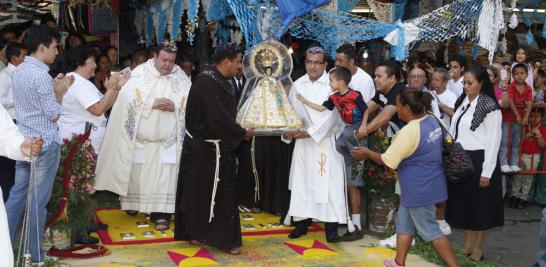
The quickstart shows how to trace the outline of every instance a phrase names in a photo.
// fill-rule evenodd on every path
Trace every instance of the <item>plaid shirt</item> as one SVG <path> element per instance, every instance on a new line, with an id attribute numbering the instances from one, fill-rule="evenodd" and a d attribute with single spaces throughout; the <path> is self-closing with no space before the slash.
<path id="1" fill-rule="evenodd" d="M 56 100 L 53 84 L 53 80 L 48 73 L 49 67 L 44 63 L 32 56 L 27 56 L 22 64 L 20 64 L 14 72 L 12 78 L 14 99 L 17 118 L 17 123 L 20 130 L 25 137 L 34 137 L 41 136 L 45 142 L 44 147 L 54 142 L 61 144 L 61 140 L 59 135 L 58 126 L 55 120 L 61 113 L 61 106 Z"/>

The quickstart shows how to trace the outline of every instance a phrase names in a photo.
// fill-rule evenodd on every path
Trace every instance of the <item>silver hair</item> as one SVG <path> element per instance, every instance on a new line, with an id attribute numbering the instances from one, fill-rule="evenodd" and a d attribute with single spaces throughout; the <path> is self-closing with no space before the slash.
<path id="1" fill-rule="evenodd" d="M 434 68 L 433 72 L 442 74 L 442 76 L 443 80 L 447 82 L 450 78 L 449 73 L 446 69 L 442 68 Z"/>

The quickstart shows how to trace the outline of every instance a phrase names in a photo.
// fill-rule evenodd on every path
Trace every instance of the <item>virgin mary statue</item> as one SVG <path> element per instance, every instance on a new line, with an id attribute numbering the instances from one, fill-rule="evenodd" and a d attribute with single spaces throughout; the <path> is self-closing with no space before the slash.
<path id="1" fill-rule="evenodd" d="M 285 131 L 298 129 L 302 127 L 302 122 L 297 116 L 287 97 L 287 91 L 292 85 L 290 74 L 292 70 L 292 59 L 288 51 L 284 45 L 274 40 L 266 40 L 256 46 L 243 56 L 243 71 L 249 82 L 244 90 L 243 95 L 239 104 L 240 108 L 237 115 L 237 121 L 243 128 L 256 128 L 257 133 L 264 135 L 277 135 L 281 134 Z"/>

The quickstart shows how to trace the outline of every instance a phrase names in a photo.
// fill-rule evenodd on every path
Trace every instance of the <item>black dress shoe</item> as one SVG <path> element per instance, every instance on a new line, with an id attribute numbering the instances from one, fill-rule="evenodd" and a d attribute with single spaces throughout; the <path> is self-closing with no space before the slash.
<path id="1" fill-rule="evenodd" d="M 334 236 L 328 236 L 326 237 L 326 241 L 329 243 L 337 243 L 342 241 L 342 238 L 340 236 L 336 235 Z"/>
<path id="2" fill-rule="evenodd" d="M 108 229 L 108 225 L 106 224 L 98 223 L 88 228 L 88 233 L 95 232 L 98 230 L 106 230 Z"/>
<path id="3" fill-rule="evenodd" d="M 76 243 L 79 244 L 92 245 L 97 244 L 99 243 L 99 239 L 94 237 L 88 236 L 83 236 L 85 237 L 81 237 L 76 240 Z"/>
<path id="4" fill-rule="evenodd" d="M 308 231 L 307 226 L 303 227 L 302 227 L 298 225 L 294 230 L 292 230 L 288 236 L 288 238 L 292 239 L 296 239 L 302 236 L 307 234 Z"/>
<path id="5" fill-rule="evenodd" d="M 517 199 L 519 200 L 516 207 L 518 208 L 516 209 L 522 209 L 526 208 L 527 204 L 525 200 L 521 199 Z"/>
<path id="6" fill-rule="evenodd" d="M 511 208 L 516 208 L 517 204 L 516 199 L 515 197 L 510 197 L 510 201 L 509 206 Z"/>
<path id="7" fill-rule="evenodd" d="M 358 227 L 354 227 L 356 228 L 354 232 L 350 233 L 349 231 L 345 232 L 347 233 L 341 237 L 341 241 L 348 242 L 350 242 L 362 239 L 364 235 L 364 234 Z"/>

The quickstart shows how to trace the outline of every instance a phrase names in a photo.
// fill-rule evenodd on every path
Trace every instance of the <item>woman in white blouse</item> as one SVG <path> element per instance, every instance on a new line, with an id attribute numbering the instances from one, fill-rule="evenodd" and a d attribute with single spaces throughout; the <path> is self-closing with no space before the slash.
<path id="1" fill-rule="evenodd" d="M 503 225 L 504 221 L 501 174 L 497 158 L 501 140 L 501 113 L 499 104 L 495 99 L 493 88 L 488 76 L 486 69 L 476 66 L 464 71 L 464 92 L 455 105 L 456 110 L 452 120 L 450 131 L 452 135 L 468 153 L 474 164 L 474 171 L 472 176 L 466 181 L 460 184 L 454 184 L 448 183 L 448 195 L 446 219 L 453 228 L 464 229 L 464 241 L 461 251 L 476 260 L 483 260 L 483 254 L 482 249 L 486 231 L 491 228 Z"/>
<path id="2" fill-rule="evenodd" d="M 70 76 L 74 76 L 74 83 L 69 88 L 63 98 L 61 115 L 59 121 L 60 134 L 62 139 L 71 139 L 74 134 L 81 134 L 85 132 L 85 128 L 86 122 L 91 122 L 93 126 L 90 138 L 94 150 L 98 153 L 105 133 L 107 120 L 103 113 L 111 108 L 117 98 L 119 90 L 123 84 L 127 81 L 127 77 L 120 75 L 113 75 L 104 83 L 107 90 L 105 94 L 101 94 L 94 84 L 88 80 L 95 75 L 95 70 L 97 66 L 95 62 L 94 50 L 88 46 L 80 46 L 70 50 L 66 55 L 67 59 L 68 68 L 71 72 L 66 75 Z"/>

